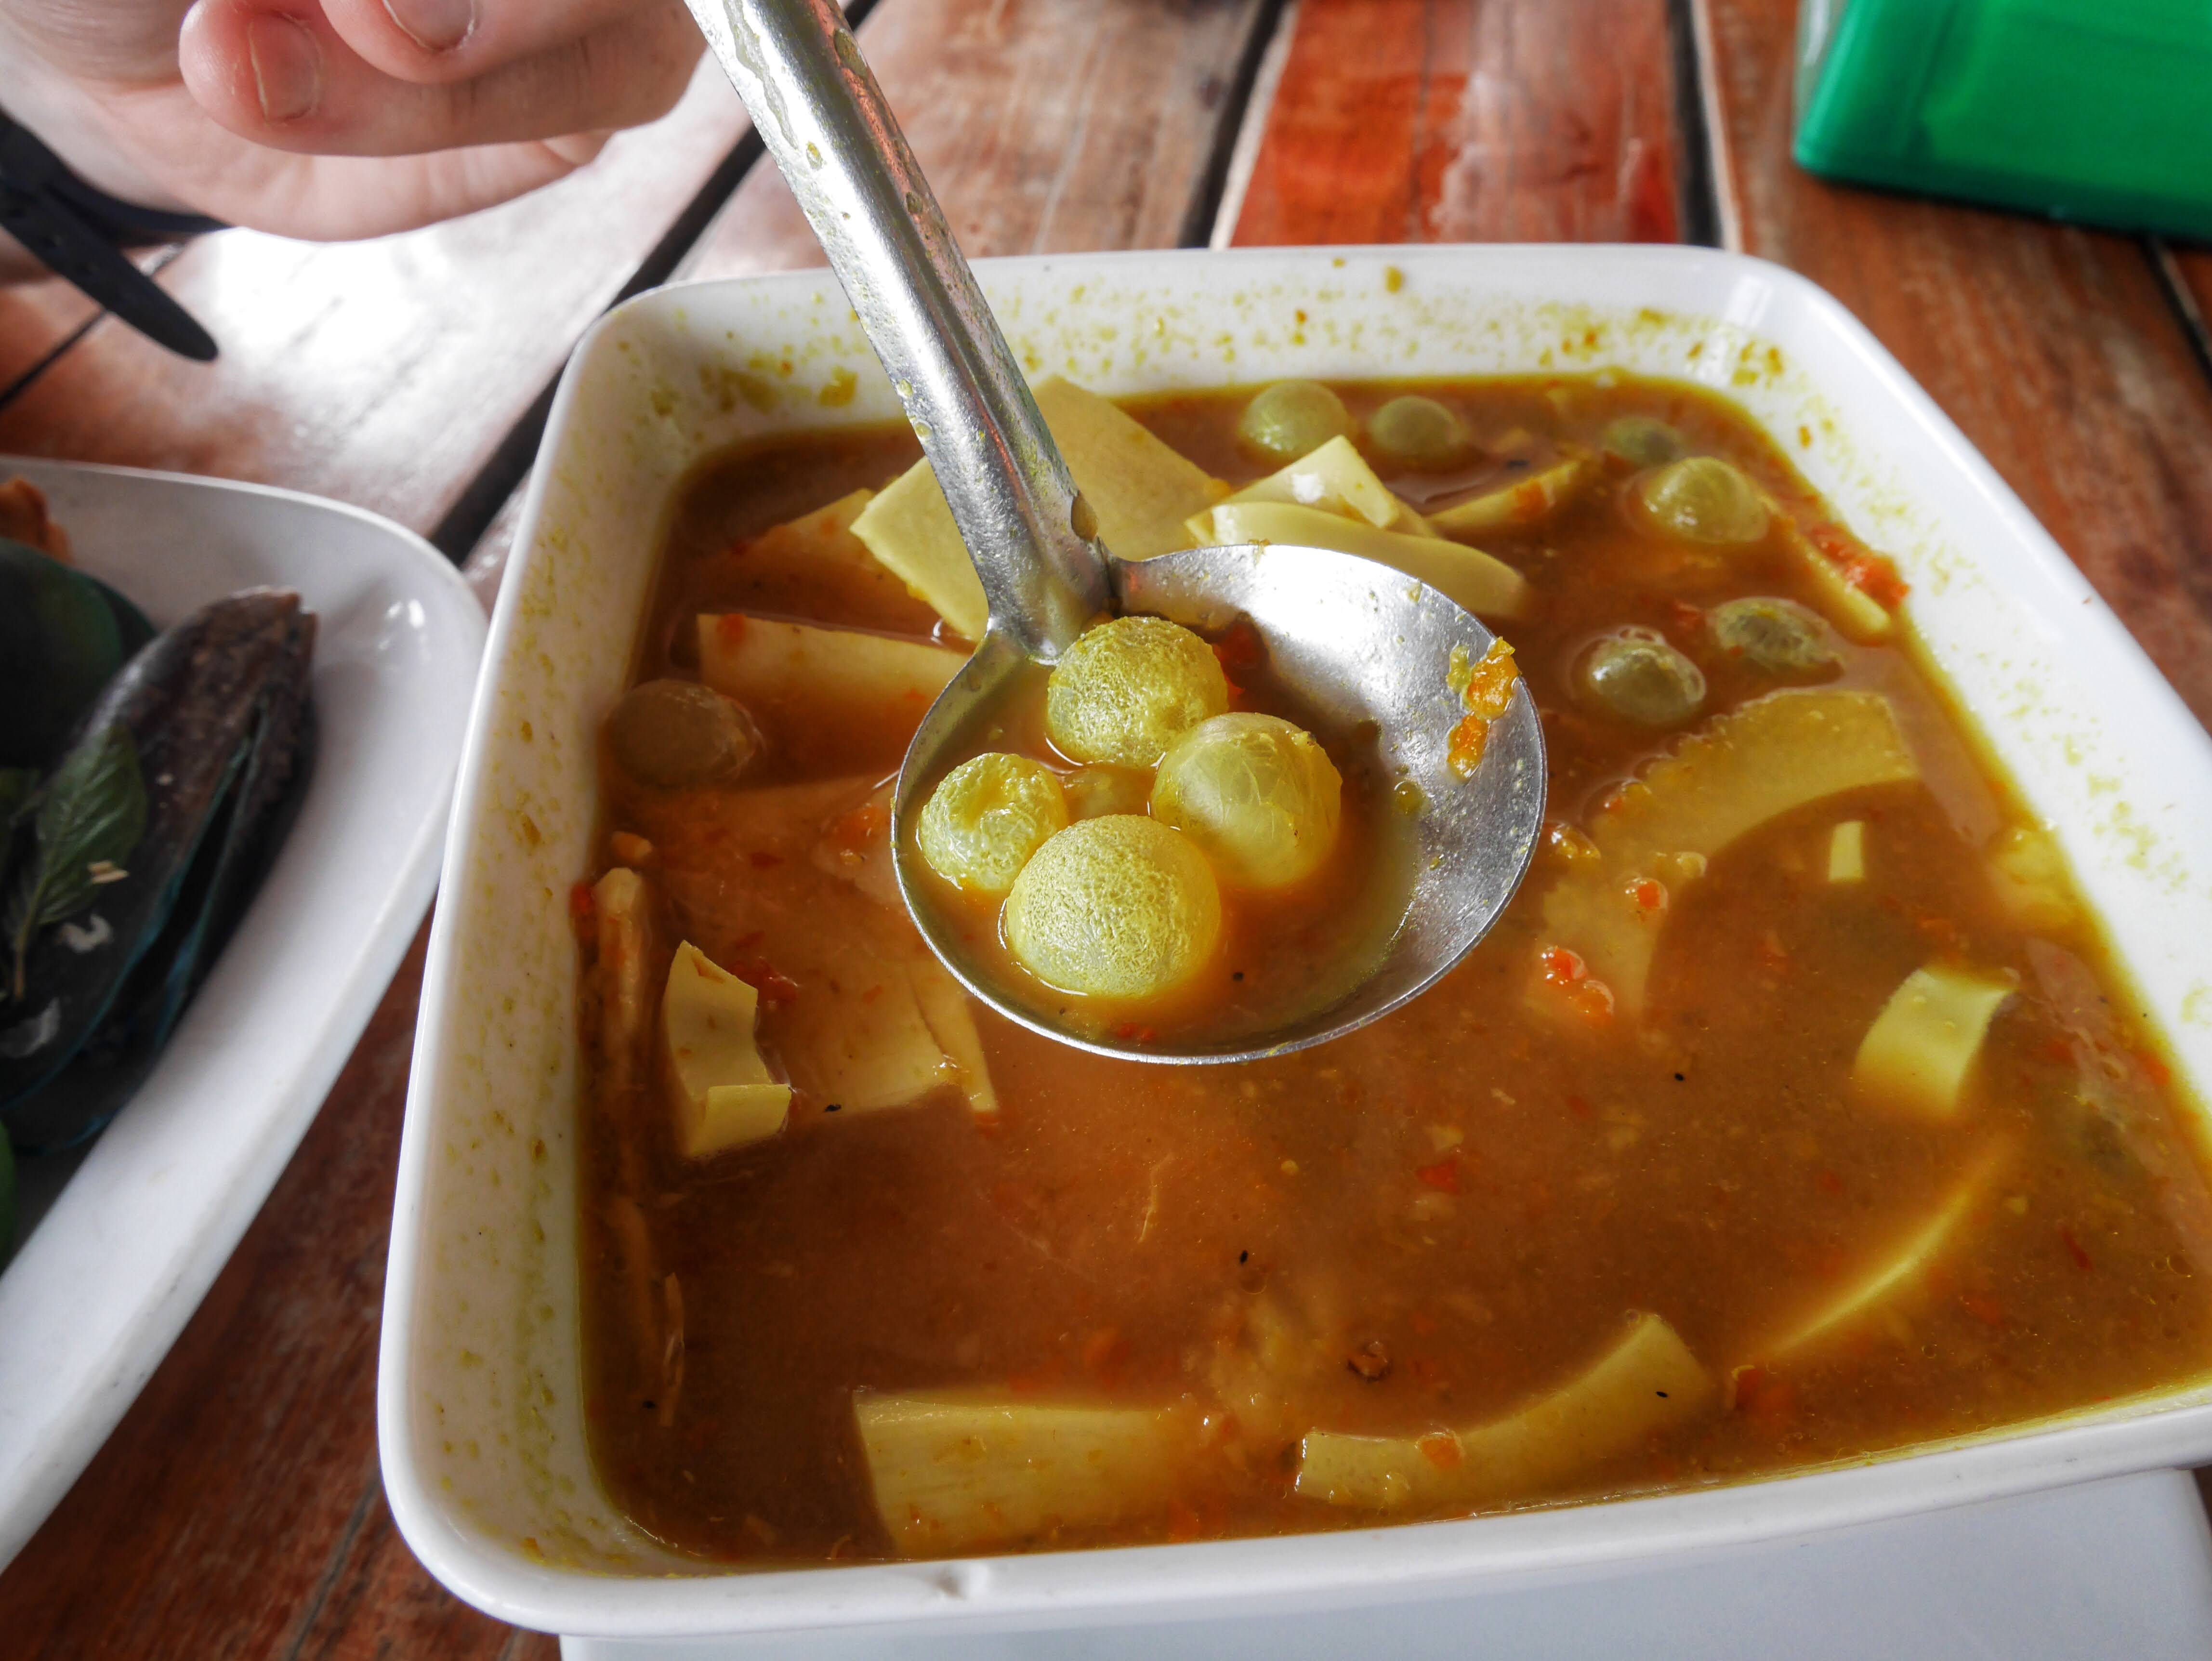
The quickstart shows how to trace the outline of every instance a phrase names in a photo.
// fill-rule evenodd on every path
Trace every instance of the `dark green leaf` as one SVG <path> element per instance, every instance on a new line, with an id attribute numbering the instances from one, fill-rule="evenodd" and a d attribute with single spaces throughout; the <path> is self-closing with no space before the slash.
<path id="1" fill-rule="evenodd" d="M 0 839 L 3 839 L 15 823 L 18 813 L 30 800 L 37 784 L 37 773 L 33 768 L 0 768 Z M 4 839 L 0 841 L 0 861 L 4 861 Z"/>
<path id="2" fill-rule="evenodd" d="M 148 806 L 134 744 L 126 728 L 112 726 L 76 745 L 39 791 L 33 825 L 36 851 L 23 862 L 9 897 L 4 927 L 14 952 L 15 995 L 21 996 L 25 960 L 38 930 L 70 917 L 90 903 L 99 886 L 127 873 L 125 862 L 143 835 Z"/>

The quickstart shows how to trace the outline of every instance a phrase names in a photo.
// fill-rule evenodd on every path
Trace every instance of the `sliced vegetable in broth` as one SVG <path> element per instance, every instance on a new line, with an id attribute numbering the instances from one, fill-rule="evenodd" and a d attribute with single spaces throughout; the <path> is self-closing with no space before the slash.
<path id="1" fill-rule="evenodd" d="M 678 500 L 630 703 L 602 736 L 603 859 L 575 895 L 589 1075 L 580 1136 L 588 1423 L 608 1492 L 654 1536 L 709 1560 L 817 1562 L 1173 1541 L 1347 1527 L 1743 1480 L 1984 1432 L 2202 1380 L 2212 1368 L 2212 1213 L 2194 1116 L 2110 968 L 2057 844 L 1984 770 L 1897 615 L 1903 587 L 1729 404 L 1685 386 L 1553 377 L 1406 386 L 1310 383 L 1113 404 L 1060 381 L 1039 394 L 1110 546 L 1135 557 L 1205 540 L 1305 540 L 1390 562 L 1474 605 L 1504 636 L 1493 658 L 1453 666 L 1470 754 L 1517 683 L 1543 714 L 1553 788 L 1539 862 L 1498 927 L 1440 987 L 1382 1022 L 1318 1050 L 1237 1068 L 1141 1067 L 1061 1048 L 977 1007 L 920 942 L 890 877 L 885 781 L 981 620 L 980 593 L 909 435 L 856 430 L 770 441 L 703 467 Z M 1160 843 L 1184 877 L 1149 968 L 1229 1008 L 1317 987 L 1374 908 L 1355 876 L 1431 803 L 1344 739 L 1266 708 L 1265 667 L 1234 628 L 1121 687 L 1110 728 L 1052 731 L 1045 694 L 1010 704 L 929 833 L 987 955 L 1054 914 L 1011 902 L 1085 847 Z M 1145 935 L 1149 901 L 1110 899 L 1092 912 Z M 1080 946 L 1069 977 L 1116 968 L 1109 952 Z M 1170 960 L 1210 927 L 1203 964 Z"/>

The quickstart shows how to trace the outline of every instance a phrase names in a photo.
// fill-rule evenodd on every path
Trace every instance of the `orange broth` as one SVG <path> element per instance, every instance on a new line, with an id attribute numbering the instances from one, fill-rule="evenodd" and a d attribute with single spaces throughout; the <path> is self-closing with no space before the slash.
<path id="1" fill-rule="evenodd" d="M 1664 912 L 1641 1011 L 1618 1010 L 1547 928 L 1544 907 L 1629 779 L 1713 720 L 1776 691 L 1777 682 L 1713 646 L 1701 619 L 1732 596 L 1825 603 L 1782 522 L 1757 546 L 1722 551 L 1657 539 L 1622 509 L 1637 470 L 1601 459 L 1596 483 L 1552 516 L 1479 539 L 1534 585 L 1533 614 L 1503 627 L 1546 722 L 1553 834 L 1508 915 L 1459 970 L 1404 1011 L 1334 1044 L 1257 1065 L 1185 1068 L 1103 1061 L 973 1011 L 998 1109 L 985 1116 L 952 1084 L 896 1110 L 856 1114 L 800 1086 L 780 1136 L 698 1162 L 680 1156 L 653 1053 L 608 1024 L 615 977 L 580 889 L 587 1055 L 580 1147 L 586 1373 L 592 1450 L 607 1490 L 641 1527 L 678 1549 L 721 1561 L 841 1562 L 951 1549 L 1031 1549 L 1290 1532 L 1732 1482 L 1986 1431 L 2195 1381 L 2212 1366 L 2212 1217 L 2196 1126 L 2085 911 L 2067 893 L 2025 921 L 1989 861 L 2009 827 L 2033 825 L 1899 634 L 1884 645 L 1834 641 L 1841 667 L 1819 684 L 1881 694 L 1920 776 L 1820 799 L 1755 826 L 1657 897 Z M 761 1047 L 773 1064 L 826 988 L 825 940 L 913 963 L 912 925 L 853 880 L 873 785 L 895 770 L 911 726 L 814 731 L 788 715 L 767 721 L 763 757 L 734 785 L 653 790 L 605 760 L 601 871 L 635 854 L 653 906 L 641 983 L 657 989 L 678 938 L 762 989 Z M 638 678 L 695 673 L 694 617 L 732 609 L 941 641 L 943 625 L 887 571 L 800 557 L 763 532 L 859 487 L 880 487 L 917 453 L 903 430 L 779 439 L 712 460 L 677 502 Z M 1128 1504 L 930 1542 L 879 1512 L 854 1402 L 952 1389 L 1019 1403 L 1137 1404 L 1176 1417 L 1174 1475 Z M 1661 1316 L 1712 1384 L 1695 1412 L 1468 1503 L 1336 1504 L 1297 1481 L 1309 1432 L 1418 1439 L 1441 1467 L 1489 1445 L 1473 1434 L 1577 1378 L 1639 1312 Z M 1423 385 L 1466 418 L 1481 448 L 1453 474 L 1378 472 L 1425 512 L 1600 446 L 1607 423 L 1632 413 L 1669 423 L 1692 451 L 1732 459 L 1863 590 L 1893 604 L 1894 575 L 1850 538 L 1766 439 L 1723 399 L 1673 383 L 1544 377 Z M 1928 964 L 1967 964 L 2013 986 L 1948 1117 L 1887 1110 L 1851 1082 L 1860 1042 L 1903 979 Z M 1627 624 L 1655 630 L 1699 665 L 1708 691 L 1695 719 L 1656 732 L 1595 707 L 1573 678 L 1587 642 Z M 1132 402 L 1152 432 L 1232 484 L 1273 471 L 1236 443 L 1241 393 Z M 1941 1248 L 1810 1342 L 1790 1339 L 1942 1216 Z M 1827 879 L 1837 825 L 1863 826 L 1863 879 Z M 1340 386 L 1356 417 L 1406 387 Z M 813 796 L 763 791 L 842 778 Z"/>

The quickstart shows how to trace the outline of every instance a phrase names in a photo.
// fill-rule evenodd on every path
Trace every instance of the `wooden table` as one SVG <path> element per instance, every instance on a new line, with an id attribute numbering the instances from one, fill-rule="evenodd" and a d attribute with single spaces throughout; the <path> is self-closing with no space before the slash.
<path id="1" fill-rule="evenodd" d="M 1826 287 L 1867 322 L 1964 429 L 2094 581 L 2202 719 L 2212 709 L 2212 259 L 2133 239 L 1822 186 L 1788 162 L 1792 0 L 856 0 L 862 39 L 969 253 L 1202 245 L 1528 240 L 1710 241 L 1780 260 Z M 818 264 L 812 240 L 711 66 L 676 112 L 555 189 L 467 221 L 366 246 L 319 248 L 232 232 L 159 257 L 161 280 L 215 332 L 224 356 L 210 368 L 166 356 L 56 283 L 0 292 L 0 448 L 268 481 L 363 504 L 426 533 L 492 591 L 556 371 L 596 313 L 644 285 Z M 379 1481 L 373 1409 L 375 1348 L 392 1189 L 421 965 L 419 940 L 276 1189 L 186 1330 L 100 1456 L 0 1581 L 0 1629 L 10 1654 L 34 1656 L 551 1656 L 553 1640 L 503 1628 L 455 1601 L 422 1573 L 395 1532 Z"/>

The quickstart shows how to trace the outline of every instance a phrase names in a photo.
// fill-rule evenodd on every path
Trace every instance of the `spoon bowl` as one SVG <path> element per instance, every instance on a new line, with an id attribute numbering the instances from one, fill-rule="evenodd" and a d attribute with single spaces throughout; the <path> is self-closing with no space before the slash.
<path id="1" fill-rule="evenodd" d="M 1461 779 L 1447 765 L 1450 734 L 1465 713 L 1446 676 L 1455 645 L 1480 660 L 1493 637 L 1476 618 L 1435 590 L 1390 568 L 1330 551 L 1279 545 L 1205 548 L 1125 563 L 1108 551 L 930 190 L 834 0 L 686 0 L 812 227 L 905 408 L 974 564 L 989 607 L 986 639 L 926 716 L 908 749 L 894 796 L 892 843 L 899 889 L 925 940 L 970 991 L 1004 1015 L 1047 1036 L 1097 1052 L 1161 1062 L 1232 1062 L 1309 1046 L 1360 1026 L 1413 998 L 1462 958 L 1502 913 L 1529 865 L 1541 820 L 1546 778 L 1541 730 L 1526 687 L 1517 688 L 1471 778 Z M 1314 717 L 1374 745 L 1380 768 L 1419 793 L 1411 826 L 1409 901 L 1394 931 L 1281 1025 L 1213 1044 L 1116 1043 L 1010 1000 L 927 902 L 912 827 L 923 800 L 988 708 L 1025 671 L 1052 663 L 1095 621 L 1131 613 L 1158 615 L 1215 636 L 1241 619 L 1255 631 L 1275 680 Z"/>
<path id="2" fill-rule="evenodd" d="M 1412 783 L 1420 806 L 1407 818 L 1411 874 L 1405 913 L 1363 980 L 1261 1036 L 1200 1044 L 1127 1041 L 1062 1019 L 1009 994 L 935 904 L 911 827 L 936 779 L 975 748 L 972 736 L 1033 660 L 995 630 L 928 711 L 908 748 L 893 797 L 892 849 L 898 886 L 925 940 L 969 992 L 1006 1018 L 1043 1035 L 1099 1055 L 1166 1063 L 1242 1062 L 1310 1047 L 1364 1026 L 1419 995 L 1464 958 L 1510 901 L 1532 860 L 1546 800 L 1547 770 L 1540 723 L 1526 687 L 1516 688 L 1507 714 L 1492 724 L 1482 760 L 1469 779 L 1449 765 L 1449 734 L 1466 711 L 1446 677 L 1455 646 L 1480 661 L 1494 636 L 1479 620 L 1442 594 L 1390 568 L 1331 551 L 1271 545 L 1199 548 L 1108 567 L 1114 611 L 1160 616 L 1214 638 L 1240 620 L 1257 632 L 1276 684 L 1329 730 L 1370 733 L 1382 773 Z"/>

